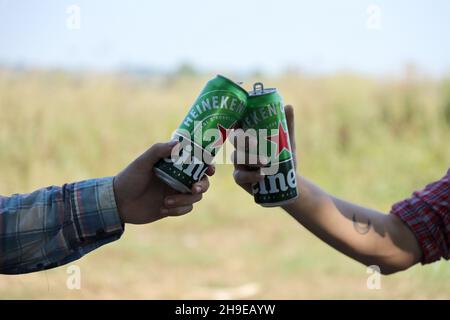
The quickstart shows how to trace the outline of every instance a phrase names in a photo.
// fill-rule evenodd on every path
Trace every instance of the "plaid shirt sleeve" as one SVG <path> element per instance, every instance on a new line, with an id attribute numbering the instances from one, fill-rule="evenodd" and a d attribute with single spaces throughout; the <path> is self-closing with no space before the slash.
<path id="1" fill-rule="evenodd" d="M 417 239 L 422 251 L 422 264 L 430 263 L 439 260 L 440 258 L 449 259 L 450 237 L 450 169 L 447 174 L 441 179 L 426 186 L 423 190 L 414 192 L 410 198 L 402 201 L 393 205 L 391 212 L 400 218 L 412 231 Z"/>
<path id="2" fill-rule="evenodd" d="M 0 273 L 7 274 L 14 274 L 27 273 L 56 267 L 78 259 L 89 252 L 103 245 L 120 238 L 125 229 L 119 217 L 113 191 L 113 177 L 89 180 L 67 184 L 61 187 L 48 187 L 29 194 L 15 195 L 8 197 L 0 197 Z"/>

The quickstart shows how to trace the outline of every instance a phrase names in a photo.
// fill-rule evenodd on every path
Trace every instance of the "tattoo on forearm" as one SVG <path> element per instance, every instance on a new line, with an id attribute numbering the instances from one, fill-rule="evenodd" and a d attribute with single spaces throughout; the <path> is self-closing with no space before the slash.
<path id="1" fill-rule="evenodd" d="M 363 235 L 368 233 L 370 230 L 372 224 L 369 218 L 366 223 L 362 222 L 358 222 L 356 219 L 356 214 L 353 214 L 353 215 L 352 219 L 354 228 L 358 233 Z"/>

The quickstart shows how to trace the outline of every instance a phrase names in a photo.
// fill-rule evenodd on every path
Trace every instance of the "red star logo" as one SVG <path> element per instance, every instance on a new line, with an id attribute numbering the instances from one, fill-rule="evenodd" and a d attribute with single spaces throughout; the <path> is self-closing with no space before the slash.
<path id="1" fill-rule="evenodd" d="M 289 152 L 291 152 L 289 143 L 289 139 L 288 134 L 284 129 L 280 120 L 278 127 L 278 134 L 270 136 L 266 139 L 277 144 L 278 147 L 275 153 L 275 157 L 278 157 L 280 153 L 284 150 L 286 150 Z"/>
<path id="2" fill-rule="evenodd" d="M 217 126 L 218 130 L 219 128 L 220 136 L 212 146 L 212 148 L 217 148 L 222 146 L 226 140 L 228 136 L 231 129 L 227 129 L 222 126 L 223 125 L 218 124 Z M 234 125 L 233 123 L 232 127 Z"/>

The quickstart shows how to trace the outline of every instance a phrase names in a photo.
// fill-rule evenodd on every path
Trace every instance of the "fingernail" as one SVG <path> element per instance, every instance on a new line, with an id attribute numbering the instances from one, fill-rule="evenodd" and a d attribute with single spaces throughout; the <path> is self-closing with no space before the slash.
<path id="1" fill-rule="evenodd" d="M 166 199 L 168 200 L 166 201 L 168 205 L 173 205 L 175 202 L 175 200 L 171 198 L 170 199 Z"/>
<path id="2" fill-rule="evenodd" d="M 168 145 L 172 147 L 176 145 L 177 143 L 178 145 L 178 141 L 177 140 L 173 140 L 169 142 L 168 141 Z"/>
<path id="3" fill-rule="evenodd" d="M 199 186 L 196 186 L 195 188 L 196 192 L 201 192 L 202 190 L 203 189 Z"/>

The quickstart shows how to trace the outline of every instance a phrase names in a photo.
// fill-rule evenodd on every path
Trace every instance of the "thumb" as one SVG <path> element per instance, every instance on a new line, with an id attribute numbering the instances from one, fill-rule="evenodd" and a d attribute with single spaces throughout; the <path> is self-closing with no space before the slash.
<path id="1" fill-rule="evenodd" d="M 294 158 L 294 162 L 296 162 L 296 145 L 295 132 L 294 111 L 293 107 L 291 105 L 287 105 L 286 107 L 285 105 L 285 112 L 287 124 L 288 125 L 289 137 L 291 146 L 292 154 Z"/>
<path id="2" fill-rule="evenodd" d="M 174 140 L 164 143 L 157 143 L 153 145 L 140 156 L 137 160 L 138 164 L 143 168 L 150 169 L 162 158 L 170 156 L 173 148 L 178 144 L 178 140 Z"/>

